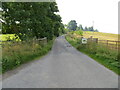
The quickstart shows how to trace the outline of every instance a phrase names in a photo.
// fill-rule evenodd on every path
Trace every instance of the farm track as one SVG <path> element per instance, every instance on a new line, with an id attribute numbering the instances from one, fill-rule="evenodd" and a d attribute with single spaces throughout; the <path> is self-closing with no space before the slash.
<path id="1" fill-rule="evenodd" d="M 55 41 L 51 52 L 40 60 L 33 61 L 29 63 L 22 65 L 18 68 L 14 70 L 8 72 L 3 75 L 2 86 L 4 88 L 118 88 L 118 76 L 113 72 L 109 70 L 86 55 L 78 51 L 74 48 L 65 40 L 64 36 L 60 36 L 62 37 L 58 37 Z"/>

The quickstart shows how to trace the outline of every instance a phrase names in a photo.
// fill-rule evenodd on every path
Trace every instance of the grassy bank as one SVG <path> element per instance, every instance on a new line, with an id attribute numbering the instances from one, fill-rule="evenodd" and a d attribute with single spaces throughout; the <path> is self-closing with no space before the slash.
<path id="1" fill-rule="evenodd" d="M 2 61 L 1 59 L 2 63 L 2 71 L 3 73 L 7 71 L 15 68 L 19 66 L 24 63 L 28 62 L 37 58 L 43 56 L 49 52 L 51 50 L 53 43 L 54 40 L 50 40 L 52 41 L 49 41 L 46 43 L 41 42 L 37 41 L 30 41 L 24 42 L 20 41 L 22 42 L 7 43 L 4 45 L 3 44 L 2 51 Z"/>
<path id="2" fill-rule="evenodd" d="M 84 45 L 80 43 L 82 41 L 79 39 L 74 37 L 73 39 L 71 36 L 72 35 L 67 35 L 66 38 L 67 41 L 76 48 L 80 51 L 86 54 L 95 60 L 111 70 L 120 75 L 120 64 L 119 62 L 120 58 L 119 60 L 120 56 L 119 58 L 120 54 L 119 56 L 118 53 L 119 55 L 118 50 L 112 50 L 108 48 L 107 47 L 102 45 L 102 44 L 100 45 L 99 43 L 99 45 L 95 43 L 90 43 L 86 45 Z"/>

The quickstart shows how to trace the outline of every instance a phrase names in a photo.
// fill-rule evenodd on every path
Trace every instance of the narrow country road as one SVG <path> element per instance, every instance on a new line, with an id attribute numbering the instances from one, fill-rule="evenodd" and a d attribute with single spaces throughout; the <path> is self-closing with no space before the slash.
<path id="1" fill-rule="evenodd" d="M 3 75 L 2 86 L 4 88 L 118 88 L 118 75 L 117 75 L 103 66 L 98 63 L 89 57 L 82 53 L 78 51 L 74 48 L 65 40 L 64 36 L 60 36 L 55 40 L 52 51 L 49 52 L 49 54 L 39 60 L 36 60 L 20 66 L 20 67 L 14 70 L 8 72 Z"/>

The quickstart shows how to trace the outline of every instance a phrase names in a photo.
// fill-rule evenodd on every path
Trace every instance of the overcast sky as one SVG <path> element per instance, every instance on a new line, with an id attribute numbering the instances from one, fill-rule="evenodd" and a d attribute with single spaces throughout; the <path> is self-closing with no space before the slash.
<path id="1" fill-rule="evenodd" d="M 118 33 L 118 1 L 120 1 L 120 0 L 56 0 L 56 1 L 58 5 L 59 11 L 60 9 L 60 14 L 62 18 L 63 23 L 66 24 L 71 20 L 76 20 L 78 24 L 82 24 L 84 28 L 86 26 L 90 27 L 88 26 L 93 26 L 93 20 L 94 22 L 94 28 L 99 30 L 101 32 L 114 33 Z"/>

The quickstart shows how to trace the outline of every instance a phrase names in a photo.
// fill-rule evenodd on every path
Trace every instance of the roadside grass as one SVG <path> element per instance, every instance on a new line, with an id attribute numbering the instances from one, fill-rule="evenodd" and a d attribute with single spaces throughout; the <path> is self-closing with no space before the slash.
<path id="1" fill-rule="evenodd" d="M 117 74 L 120 75 L 120 61 L 119 63 L 120 57 L 120 52 L 117 51 L 119 50 L 114 50 L 110 49 L 107 47 L 101 44 L 101 45 L 99 44 L 91 43 L 84 45 L 80 43 L 82 41 L 79 39 L 74 37 L 73 39 L 72 37 L 68 35 L 67 34 L 66 39 L 69 43 L 80 51 L 86 54 L 101 64 L 113 71 Z"/>
<path id="2" fill-rule="evenodd" d="M 51 49 L 53 44 L 54 39 L 50 41 L 48 41 L 45 45 L 45 43 L 33 41 L 23 42 L 22 41 L 18 42 L 10 43 L 11 44 L 7 43 L 6 44 L 2 46 L 2 60 L 1 58 L 0 63 L 2 63 L 2 71 L 1 69 L 2 73 L 3 73 L 9 70 L 11 70 L 19 66 L 24 63 L 28 62 L 32 60 L 34 60 L 39 57 L 39 58 L 43 56 L 48 53 Z"/>

